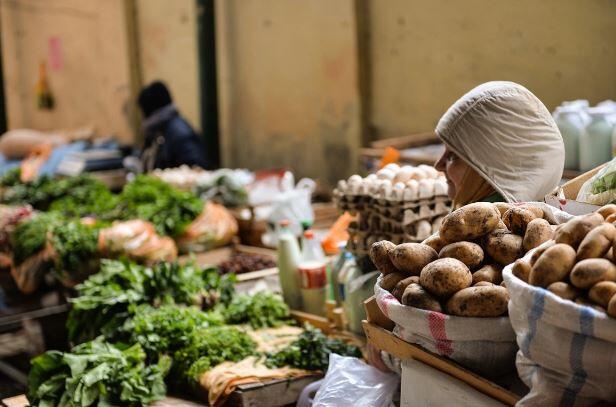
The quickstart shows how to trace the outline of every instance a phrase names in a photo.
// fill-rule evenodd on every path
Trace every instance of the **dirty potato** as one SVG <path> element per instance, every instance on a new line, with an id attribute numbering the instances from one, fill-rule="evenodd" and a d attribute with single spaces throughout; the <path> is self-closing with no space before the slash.
<path id="1" fill-rule="evenodd" d="M 529 282 L 529 277 L 531 270 L 531 266 L 529 262 L 524 259 L 517 259 L 514 263 L 512 267 L 512 274 L 521 280 L 527 283 Z"/>
<path id="2" fill-rule="evenodd" d="M 439 258 L 454 258 L 459 260 L 465 264 L 471 270 L 475 269 L 484 261 L 484 253 L 482 248 L 478 244 L 470 242 L 458 242 L 449 244 L 442 248 L 439 254 Z"/>
<path id="3" fill-rule="evenodd" d="M 428 292 L 419 284 L 411 283 L 405 290 L 402 296 L 402 304 L 426 310 L 442 312 L 442 309 L 439 301 Z"/>
<path id="4" fill-rule="evenodd" d="M 616 318 L 616 296 L 613 296 L 610 300 L 608 304 L 607 309 L 606 311 L 609 316 L 613 318 Z"/>
<path id="5" fill-rule="evenodd" d="M 499 212 L 502 219 L 503 216 L 507 211 L 508 210 L 516 206 L 513 205 L 513 204 L 505 202 L 497 202 L 492 204 L 499 210 Z"/>
<path id="6" fill-rule="evenodd" d="M 423 241 L 422 244 L 424 244 L 431 247 L 438 253 L 440 252 L 443 247 L 447 245 L 447 244 L 440 236 L 438 232 L 436 232 Z"/>
<path id="7" fill-rule="evenodd" d="M 601 281 L 592 286 L 589 291 L 588 294 L 589 299 L 602 306 L 607 308 L 610 301 L 616 294 L 616 282 L 610 281 Z"/>
<path id="8" fill-rule="evenodd" d="M 473 285 L 475 285 L 480 282 L 488 282 L 497 285 L 502 282 L 502 267 L 498 265 L 494 264 L 489 264 L 482 267 L 478 270 L 473 273 L 472 279 Z"/>
<path id="9" fill-rule="evenodd" d="M 489 234 L 486 239 L 486 251 L 493 260 L 502 265 L 507 265 L 514 262 L 515 260 L 523 255 L 523 238 L 520 236 L 504 230 L 496 230 Z"/>
<path id="10" fill-rule="evenodd" d="M 553 240 L 549 240 L 541 245 L 534 251 L 529 260 L 530 266 L 533 266 L 534 264 L 537 260 L 543 253 L 546 250 L 550 247 L 554 246 L 557 243 Z"/>
<path id="11" fill-rule="evenodd" d="M 437 259 L 439 254 L 431 247 L 420 243 L 404 243 L 395 247 L 390 253 L 390 258 L 394 266 L 400 271 L 409 275 L 419 275 L 422 269 L 429 263 Z"/>
<path id="12" fill-rule="evenodd" d="M 477 282 L 472 284 L 473 287 L 482 286 L 494 286 L 496 285 L 487 281 L 479 281 Z"/>
<path id="13" fill-rule="evenodd" d="M 607 219 L 610 215 L 615 214 L 616 214 L 616 204 L 607 204 L 597 210 L 596 212 L 600 214 L 605 219 Z"/>
<path id="14" fill-rule="evenodd" d="M 402 296 L 406 288 L 412 283 L 420 284 L 419 283 L 419 277 L 417 276 L 410 276 L 398 282 L 392 291 L 392 295 L 401 302 L 402 300 Z"/>
<path id="15" fill-rule="evenodd" d="M 581 295 L 580 291 L 576 288 L 569 284 L 561 281 L 558 281 L 551 284 L 547 287 L 547 290 L 564 299 L 573 301 Z"/>
<path id="16" fill-rule="evenodd" d="M 446 298 L 463 288 L 469 287 L 472 282 L 472 274 L 466 265 L 457 259 L 449 258 L 445 258 L 436 260 L 428 265 L 421 271 L 420 280 L 421 285 L 432 294 L 440 298 Z"/>
<path id="17" fill-rule="evenodd" d="M 574 218 L 566 223 L 559 226 L 554 235 L 554 240 L 558 243 L 562 243 L 567 244 L 576 249 L 584 238 L 590 231 L 604 222 L 603 217 L 597 213 L 593 213 L 587 215 Z"/>
<path id="18" fill-rule="evenodd" d="M 539 207 L 535 205 L 529 204 L 524 204 L 519 207 L 529 211 L 534 214 L 536 218 L 544 218 L 544 211 Z"/>
<path id="19" fill-rule="evenodd" d="M 527 226 L 526 231 L 524 235 L 523 244 L 524 251 L 529 251 L 534 248 L 539 246 L 546 241 L 550 240 L 553 236 L 553 232 L 549 222 L 544 219 L 540 218 L 536 218 L 529 222 Z"/>
<path id="20" fill-rule="evenodd" d="M 606 259 L 594 259 L 586 259 L 579 262 L 572 269 L 570 276 L 570 280 L 573 285 L 579 288 L 587 289 L 599 282 L 604 281 L 616 281 L 616 265 Z"/>
<path id="21" fill-rule="evenodd" d="M 389 241 L 385 240 L 381 240 L 372 244 L 370 248 L 369 254 L 370 258 L 379 271 L 383 274 L 389 274 L 398 271 L 391 261 L 390 256 L 390 252 L 395 249 L 396 245 Z"/>
<path id="22" fill-rule="evenodd" d="M 447 302 L 445 308 L 448 314 L 467 317 L 497 317 L 502 315 L 507 312 L 509 297 L 507 289 L 499 286 L 476 286 L 463 289 L 455 293 Z"/>
<path id="23" fill-rule="evenodd" d="M 564 280 L 569 274 L 574 266 L 575 262 L 576 252 L 570 245 L 560 243 L 550 247 L 541 255 L 532 267 L 529 277 L 529 283 L 533 285 L 545 288 L 555 282 Z"/>
<path id="24" fill-rule="evenodd" d="M 524 236 L 529 222 L 536 218 L 535 214 L 529 210 L 521 207 L 513 207 L 506 212 L 503 216 L 503 221 L 510 231 L 514 233 L 519 235 Z"/>
<path id="25" fill-rule="evenodd" d="M 382 276 L 380 283 L 381 288 L 385 289 L 387 291 L 392 292 L 398 283 L 407 277 L 407 275 L 401 272 L 394 272 Z"/>
<path id="26" fill-rule="evenodd" d="M 606 255 L 606 254 L 612 247 L 613 242 L 616 236 L 616 226 L 610 223 L 604 223 L 593 229 L 584 237 L 579 246 L 577 252 L 577 260 L 579 261 L 591 258 L 600 258 Z"/>
<path id="27" fill-rule="evenodd" d="M 496 228 L 500 219 L 500 214 L 497 208 L 491 203 L 477 202 L 462 207 L 454 211 L 445 217 L 438 234 L 448 243 L 473 240 L 490 232 Z"/>

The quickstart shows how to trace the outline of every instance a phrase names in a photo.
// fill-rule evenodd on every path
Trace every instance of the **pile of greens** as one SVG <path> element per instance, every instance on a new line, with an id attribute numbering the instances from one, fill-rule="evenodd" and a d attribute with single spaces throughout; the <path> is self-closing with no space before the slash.
<path id="1" fill-rule="evenodd" d="M 334 353 L 343 356 L 362 357 L 361 352 L 358 347 L 348 344 L 341 340 L 329 338 L 321 331 L 306 324 L 304 332 L 300 335 L 298 339 L 285 348 L 278 352 L 268 355 L 266 363 L 269 367 L 274 367 L 291 366 L 297 368 L 309 370 L 319 370 L 323 371 L 327 370 L 330 354 Z"/>
<path id="2" fill-rule="evenodd" d="M 119 197 L 119 201 L 122 208 L 121 214 L 124 219 L 143 219 L 154 224 L 158 233 L 171 236 L 179 236 L 184 230 L 203 210 L 203 201 L 195 195 L 189 192 L 182 191 L 155 177 L 141 175 L 125 186 Z"/>
<path id="3" fill-rule="evenodd" d="M 202 269 L 193 265 L 180 265 L 176 263 L 160 263 L 152 267 L 146 267 L 130 262 L 103 260 L 100 271 L 76 287 L 78 297 L 71 299 L 73 305 L 67 323 L 69 338 L 73 341 L 81 341 L 91 339 L 101 333 L 110 339 L 122 332 L 121 328 L 129 317 L 133 316 L 138 305 L 145 304 L 153 305 L 178 304 L 209 306 L 217 302 L 229 301 L 233 294 L 234 276 L 219 276 L 215 268 Z"/>
<path id="4" fill-rule="evenodd" d="M 48 236 L 52 231 L 60 222 L 58 215 L 51 213 L 42 213 L 32 217 L 28 220 L 17 225 L 10 237 L 14 265 L 18 265 L 22 263 L 28 258 L 44 249 L 48 240 Z"/>
<path id="5" fill-rule="evenodd" d="M 32 360 L 32 366 L 28 379 L 28 396 L 31 406 L 50 407 L 54 406 L 67 407 L 85 407 L 93 405 L 104 406 L 147 406 L 152 402 L 164 398 L 166 394 L 164 379 L 170 367 L 170 358 L 160 358 L 157 364 L 146 364 L 146 354 L 138 343 L 131 346 L 107 343 L 101 337 L 76 347 L 69 354 L 56 351 L 49 351 Z"/>
<path id="6" fill-rule="evenodd" d="M 252 328 L 277 327 L 286 324 L 292 323 L 289 308 L 280 296 L 267 292 L 261 292 L 251 296 L 244 294 L 235 297 L 223 312 L 225 319 L 228 324 L 249 324 Z"/>

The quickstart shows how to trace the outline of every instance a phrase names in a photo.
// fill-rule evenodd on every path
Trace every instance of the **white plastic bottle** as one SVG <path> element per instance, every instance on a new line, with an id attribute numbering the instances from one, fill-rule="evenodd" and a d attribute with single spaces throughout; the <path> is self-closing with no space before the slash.
<path id="1" fill-rule="evenodd" d="M 301 293 L 303 306 L 303 310 L 309 313 L 322 316 L 325 315 L 325 302 L 327 298 L 327 263 L 322 249 L 320 243 L 314 238 L 314 234 L 312 230 L 307 230 L 304 234 L 304 246 L 302 249 L 302 257 L 298 267 L 301 283 Z"/>
<path id="2" fill-rule="evenodd" d="M 587 112 L 591 118 L 591 122 L 586 127 L 580 140 L 580 171 L 588 171 L 612 159 L 612 139 L 613 125 L 607 120 L 611 112 L 609 108 L 601 107 L 595 107 L 593 108 L 588 108 Z"/>
<path id="3" fill-rule="evenodd" d="M 562 136 L 565 148 L 565 169 L 578 170 L 580 165 L 579 160 L 580 139 L 584 130 L 584 120 L 580 113 L 579 109 L 575 106 L 568 105 L 563 107 L 559 107 L 555 113 L 556 122 Z"/>
<path id="4" fill-rule="evenodd" d="M 302 310 L 302 302 L 300 286 L 301 286 L 300 276 L 298 271 L 298 267 L 301 260 L 301 256 L 297 239 L 290 229 L 288 220 L 283 220 L 279 222 L 278 241 L 278 266 L 280 283 L 284 300 L 291 309 Z"/>

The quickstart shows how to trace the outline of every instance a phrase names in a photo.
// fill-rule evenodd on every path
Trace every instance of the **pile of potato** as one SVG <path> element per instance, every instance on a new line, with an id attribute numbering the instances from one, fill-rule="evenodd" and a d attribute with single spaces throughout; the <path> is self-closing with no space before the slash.
<path id="1" fill-rule="evenodd" d="M 616 318 L 616 268 L 614 254 L 616 250 L 616 225 L 611 222 L 616 222 L 616 205 L 610 204 L 601 208 L 595 213 L 575 218 L 559 226 L 554 233 L 554 238 L 537 249 L 529 259 L 519 259 L 513 265 L 512 272 L 515 276 L 530 284 L 544 288 L 561 297 L 579 304 L 590 306 L 611 316 Z"/>
<path id="2" fill-rule="evenodd" d="M 456 210 L 444 218 L 440 231 L 421 243 L 405 243 L 396 245 L 388 241 L 380 241 L 373 244 L 370 251 L 372 261 L 383 275 L 380 283 L 382 288 L 389 291 L 403 304 L 417 308 L 447 313 L 452 315 L 470 317 L 497 317 L 506 313 L 509 295 L 502 281 L 502 268 L 522 257 L 528 251 L 551 239 L 555 228 L 544 218 L 542 209 L 532 206 L 515 206 L 505 203 L 473 203 Z"/>

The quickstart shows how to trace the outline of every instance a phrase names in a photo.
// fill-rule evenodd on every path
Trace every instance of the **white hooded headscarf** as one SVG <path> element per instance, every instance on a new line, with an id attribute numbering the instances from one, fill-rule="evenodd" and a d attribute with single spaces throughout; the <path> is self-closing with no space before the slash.
<path id="1" fill-rule="evenodd" d="M 509 202 L 540 201 L 559 184 L 564 166 L 565 151 L 561 135 L 550 113 L 538 98 L 526 88 L 513 82 L 496 81 L 485 83 L 473 89 L 453 104 L 440 120 L 436 128 L 436 133 L 443 142 L 486 180 Z"/>

